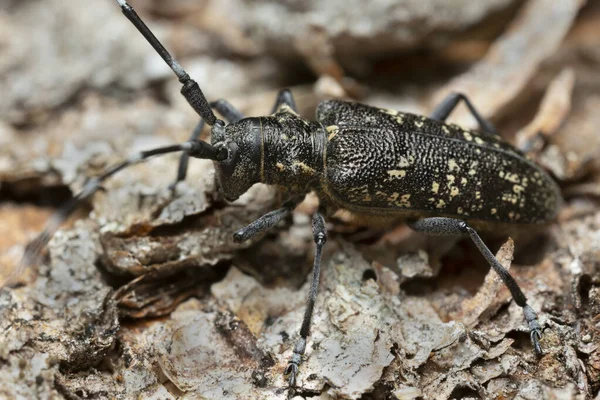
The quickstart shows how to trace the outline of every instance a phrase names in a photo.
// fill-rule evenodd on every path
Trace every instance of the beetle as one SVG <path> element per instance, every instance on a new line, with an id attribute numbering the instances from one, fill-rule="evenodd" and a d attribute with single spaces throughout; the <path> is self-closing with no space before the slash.
<path id="1" fill-rule="evenodd" d="M 189 157 L 213 160 L 219 189 L 228 201 L 234 201 L 256 183 L 260 182 L 285 189 L 289 197 L 282 207 L 266 214 L 234 234 L 234 241 L 242 242 L 268 230 L 292 212 L 308 192 L 315 191 L 320 199 L 319 210 L 312 216 L 312 228 L 316 249 L 307 304 L 299 335 L 285 373 L 289 378 L 290 388 L 294 387 L 307 342 L 318 289 L 322 252 L 327 236 L 324 216 L 341 208 L 349 211 L 358 218 L 402 218 L 416 231 L 432 235 L 467 235 L 508 288 L 514 300 L 523 310 L 530 332 L 530 338 L 536 354 L 543 354 L 540 343 L 542 330 L 536 314 L 513 277 L 504 269 L 479 236 L 476 229 L 494 229 L 509 226 L 540 226 L 551 222 L 556 216 L 561 200 L 559 187 L 546 172 L 500 137 L 491 123 L 482 117 L 467 97 L 459 93 L 452 93 L 427 117 L 338 100 L 323 101 L 317 106 L 316 121 L 307 121 L 298 115 L 292 94 L 288 89 L 280 90 L 270 116 L 246 118 L 224 99 L 208 103 L 199 86 L 170 54 L 125 0 L 116 0 L 122 11 L 175 73 L 182 85 L 181 93 L 201 118 L 188 142 L 148 150 L 111 167 L 101 175 L 88 181 L 80 192 L 51 218 L 44 230 L 28 248 L 24 257 L 25 265 L 40 252 L 54 232 L 79 205 L 99 189 L 101 182 L 128 166 L 154 156 L 175 152 L 182 152 L 175 183 L 185 179 Z M 443 122 L 462 100 L 480 125 L 478 131 Z M 211 126 L 211 144 L 198 139 L 205 124 Z M 223 116 L 227 123 L 214 115 L 213 108 Z"/>

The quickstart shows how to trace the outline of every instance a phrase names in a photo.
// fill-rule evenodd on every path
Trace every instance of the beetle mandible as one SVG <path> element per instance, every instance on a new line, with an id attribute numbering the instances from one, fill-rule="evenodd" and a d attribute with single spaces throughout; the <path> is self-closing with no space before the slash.
<path id="1" fill-rule="evenodd" d="M 308 192 L 315 191 L 320 199 L 319 211 L 312 216 L 312 228 L 316 246 L 311 285 L 301 329 L 285 373 L 289 376 L 290 387 L 294 386 L 307 342 L 318 288 L 322 250 L 327 238 L 324 216 L 340 208 L 346 209 L 358 217 L 402 217 L 414 230 L 432 235 L 468 235 L 486 260 L 507 286 L 515 302 L 523 309 L 535 353 L 541 354 L 541 326 L 534 311 L 514 279 L 500 264 L 474 229 L 514 225 L 536 226 L 551 222 L 556 216 L 561 199 L 558 186 L 546 172 L 500 138 L 492 124 L 481 116 L 466 96 L 458 93 L 450 95 L 427 117 L 343 101 L 331 100 L 320 103 L 316 112 L 317 122 L 304 121 L 297 113 L 294 99 L 287 89 L 279 93 L 270 116 L 246 118 L 226 101 L 208 102 L 198 85 L 173 58 L 125 0 L 116 0 L 123 12 L 175 73 L 182 85 L 181 93 L 202 118 L 187 142 L 145 151 L 108 169 L 105 173 L 88 181 L 82 190 L 50 219 L 44 230 L 26 251 L 24 264 L 37 255 L 63 221 L 86 199 L 98 190 L 102 182 L 122 169 L 153 156 L 182 151 L 176 182 L 185 179 L 189 157 L 214 160 L 219 188 L 227 200 L 234 201 L 253 185 L 260 182 L 285 188 L 291 197 L 282 207 L 263 216 L 235 233 L 234 241 L 242 242 L 268 230 L 292 212 Z M 462 100 L 479 123 L 480 130 L 468 130 L 444 121 Z M 198 139 L 205 123 L 211 126 L 211 144 Z M 213 109 L 217 110 L 228 123 L 216 118 Z"/>

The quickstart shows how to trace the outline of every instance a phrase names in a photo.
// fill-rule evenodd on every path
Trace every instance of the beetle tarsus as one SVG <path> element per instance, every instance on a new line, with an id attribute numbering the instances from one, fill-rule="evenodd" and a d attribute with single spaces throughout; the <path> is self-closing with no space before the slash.
<path id="1" fill-rule="evenodd" d="M 510 274 L 500 263 L 474 229 L 465 221 L 457 219 L 442 217 L 432 217 L 413 222 L 409 224 L 412 229 L 416 231 L 431 235 L 446 236 L 454 236 L 460 234 L 469 235 L 471 239 L 490 266 L 499 276 L 510 292 L 515 302 L 522 308 L 529 327 L 531 340 L 536 354 L 541 356 L 542 350 L 540 343 L 541 335 L 541 328 L 535 312 L 527 303 L 527 299 L 518 284 Z"/>
<path id="2" fill-rule="evenodd" d="M 536 355 L 539 356 L 543 355 L 543 350 L 541 346 L 540 341 L 542 337 L 542 331 L 541 326 L 538 320 L 537 315 L 533 309 L 529 305 L 525 305 L 523 309 L 525 316 L 530 332 L 530 338 L 535 351 Z"/>
<path id="3" fill-rule="evenodd" d="M 294 346 L 293 354 L 284 372 L 285 375 L 289 375 L 288 377 L 289 387 L 294 389 L 296 382 L 296 378 L 300 365 L 302 361 L 302 357 L 305 351 L 306 347 L 306 338 L 301 331 L 301 336 L 296 343 L 295 348 Z"/>
<path id="4" fill-rule="evenodd" d="M 295 362 L 290 362 L 286 368 L 284 372 L 285 375 L 288 375 L 288 380 L 289 388 L 291 389 L 295 388 L 296 384 L 296 376 L 298 372 L 299 367 L 298 364 L 294 363 Z"/>

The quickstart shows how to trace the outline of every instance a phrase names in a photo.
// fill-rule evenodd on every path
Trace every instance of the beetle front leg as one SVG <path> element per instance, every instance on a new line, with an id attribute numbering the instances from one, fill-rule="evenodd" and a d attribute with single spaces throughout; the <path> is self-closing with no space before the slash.
<path id="1" fill-rule="evenodd" d="M 543 353 L 540 343 L 541 335 L 541 326 L 537 318 L 537 314 L 527 303 L 527 299 L 515 280 L 510 274 L 499 262 L 482 240 L 475 230 L 464 221 L 456 219 L 440 217 L 434 217 L 421 220 L 410 224 L 411 228 L 416 231 L 431 235 L 448 235 L 455 236 L 468 234 L 476 246 L 489 264 L 500 277 L 511 293 L 514 300 L 523 310 L 530 332 L 530 338 L 537 355 L 542 355 Z"/>
<path id="2" fill-rule="evenodd" d="M 270 212 L 262 216 L 245 227 L 235 232 L 233 236 L 235 243 L 241 243 L 254 237 L 259 234 L 267 231 L 273 227 L 291 213 L 302 200 L 305 196 L 293 198 L 284 203 L 283 207 Z"/>
<path id="3" fill-rule="evenodd" d="M 281 110 L 283 106 L 286 106 L 294 112 L 297 112 L 297 107 L 294 99 L 292 94 L 290 90 L 286 88 L 279 91 L 276 101 L 272 109 L 271 114 L 273 114 Z"/>
<path id="4" fill-rule="evenodd" d="M 444 121 L 457 106 L 461 99 L 463 100 L 471 113 L 477 121 L 483 132 L 488 134 L 499 135 L 493 124 L 482 116 L 473 105 L 465 94 L 455 92 L 448 95 L 434 110 L 431 115 L 431 118 L 435 120 Z"/>
<path id="5" fill-rule="evenodd" d="M 225 119 L 229 123 L 236 122 L 243 118 L 242 114 L 226 100 L 221 99 L 210 103 L 210 106 L 219 112 Z M 176 180 L 169 187 L 172 191 L 178 183 L 186 179 L 189 161 L 189 154 L 183 152 L 180 158 Z M 201 119 L 194 129 L 188 141 L 196 141 L 199 137 L 205 125 L 204 119 Z"/>
<path id="6" fill-rule="evenodd" d="M 289 376 L 288 380 L 290 389 L 295 386 L 297 372 L 306 348 L 307 340 L 310 333 L 310 327 L 319 284 L 322 250 L 327 238 L 327 234 L 323 216 L 318 212 L 313 215 L 312 223 L 313 235 L 316 246 L 316 251 L 314 260 L 311 285 L 302 324 L 300 331 L 300 337 L 294 347 L 293 354 L 287 367 L 284 373 Z"/>

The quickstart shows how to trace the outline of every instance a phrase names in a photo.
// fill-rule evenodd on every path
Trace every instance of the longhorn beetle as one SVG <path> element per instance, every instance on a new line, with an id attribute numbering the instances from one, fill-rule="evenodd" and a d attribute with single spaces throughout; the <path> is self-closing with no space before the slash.
<path id="1" fill-rule="evenodd" d="M 182 85 L 181 93 L 202 118 L 187 142 L 145 151 L 108 169 L 105 173 L 88 181 L 80 192 L 51 218 L 44 230 L 28 248 L 24 257 L 24 264 L 41 251 L 57 228 L 83 201 L 97 191 L 101 182 L 125 168 L 153 156 L 182 151 L 176 182 L 185 179 L 189 157 L 213 160 L 219 187 L 227 201 L 235 200 L 253 185 L 260 182 L 285 188 L 291 197 L 282 207 L 263 216 L 235 233 L 234 241 L 242 242 L 268 230 L 292 212 L 308 192 L 315 191 L 320 199 L 319 210 L 312 216 L 312 227 L 316 248 L 310 289 L 300 334 L 285 372 L 293 388 L 306 346 L 319 282 L 322 250 L 327 238 L 324 216 L 341 207 L 360 217 L 402 217 L 414 230 L 431 235 L 467 235 L 508 288 L 515 302 L 523 309 L 535 353 L 541 354 L 541 328 L 535 312 L 512 276 L 504 269 L 472 226 L 488 228 L 509 225 L 537 226 L 550 222 L 555 218 L 561 199 L 558 187 L 546 172 L 500 138 L 492 124 L 481 116 L 466 96 L 456 93 L 450 95 L 427 117 L 337 100 L 320 102 L 316 112 L 317 122 L 307 121 L 298 116 L 294 99 L 288 90 L 280 91 L 270 116 L 246 118 L 225 100 L 208 102 L 197 84 L 170 54 L 125 0 L 116 0 L 122 11 L 175 73 Z M 478 123 L 481 130 L 469 130 L 443 122 L 462 99 Z M 210 144 L 198 139 L 205 123 L 211 126 L 212 139 Z M 228 123 L 216 117 L 211 109 L 216 109 Z"/>

